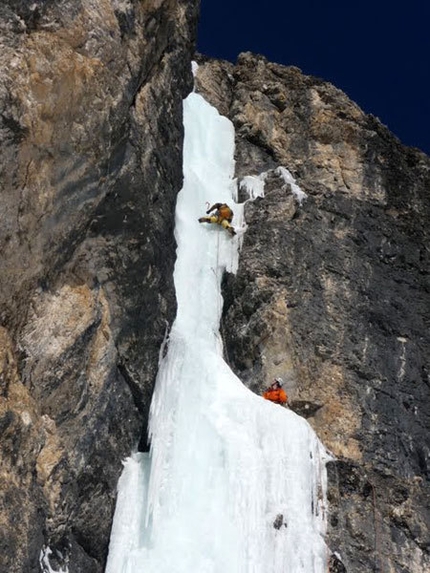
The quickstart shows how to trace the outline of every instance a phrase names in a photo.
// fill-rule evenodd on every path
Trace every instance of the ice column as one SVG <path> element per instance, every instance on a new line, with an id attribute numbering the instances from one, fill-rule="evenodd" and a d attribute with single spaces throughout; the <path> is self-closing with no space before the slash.
<path id="1" fill-rule="evenodd" d="M 120 484 L 106 573 L 322 573 L 326 571 L 325 524 L 325 451 L 307 422 L 289 410 L 268 402 L 248 390 L 227 366 L 222 357 L 222 342 L 218 330 L 222 307 L 220 284 L 224 269 L 234 272 L 237 266 L 240 236 L 232 237 L 218 226 L 198 223 L 198 219 L 213 202 L 227 202 L 235 213 L 234 225 L 241 225 L 242 206 L 236 203 L 236 182 L 234 178 L 234 130 L 230 121 L 223 117 L 198 94 L 192 92 L 184 102 L 184 183 L 177 200 L 176 217 L 177 258 L 174 274 L 178 311 L 169 338 L 167 353 L 160 366 L 150 414 L 151 451 L 149 455 L 136 454 L 127 460 Z"/>

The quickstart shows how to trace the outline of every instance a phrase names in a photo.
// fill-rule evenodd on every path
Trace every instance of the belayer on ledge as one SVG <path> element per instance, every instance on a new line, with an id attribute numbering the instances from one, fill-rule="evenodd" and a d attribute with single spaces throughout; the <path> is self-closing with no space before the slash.
<path id="1" fill-rule="evenodd" d="M 274 382 L 273 382 L 269 388 L 263 395 L 264 398 L 280 405 L 287 404 L 288 400 L 288 396 L 282 387 L 283 381 L 281 378 L 275 378 Z"/>
<path id="2" fill-rule="evenodd" d="M 214 203 L 206 212 L 208 215 L 215 210 L 215 212 L 213 215 L 206 217 L 202 217 L 198 219 L 199 223 L 212 223 L 217 224 L 221 226 L 226 229 L 233 237 L 236 233 L 234 229 L 231 224 L 233 217 L 233 212 L 229 206 L 225 203 Z"/>

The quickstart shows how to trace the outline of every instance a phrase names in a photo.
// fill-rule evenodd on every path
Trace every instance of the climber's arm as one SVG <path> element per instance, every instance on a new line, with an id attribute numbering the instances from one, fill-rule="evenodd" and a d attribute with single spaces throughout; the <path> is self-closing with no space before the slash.
<path id="1" fill-rule="evenodd" d="M 216 203 L 210 207 L 206 212 L 208 214 L 212 212 L 213 210 L 218 209 L 221 205 L 221 203 Z"/>

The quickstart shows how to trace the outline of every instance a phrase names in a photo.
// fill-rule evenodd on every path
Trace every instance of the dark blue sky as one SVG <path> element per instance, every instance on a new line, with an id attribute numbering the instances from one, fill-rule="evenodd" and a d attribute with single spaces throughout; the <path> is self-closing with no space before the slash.
<path id="1" fill-rule="evenodd" d="M 201 0 L 201 12 L 197 48 L 202 54 L 235 62 L 238 54 L 244 50 L 264 55 L 270 61 L 299 67 L 305 74 L 313 75 L 329 81 L 342 90 L 366 112 L 375 115 L 406 145 L 417 147 L 430 155 L 430 5 L 424 0 L 413 0 L 400 4 L 386 0 L 365 0 L 355 3 L 338 0 L 296 0 L 295 4 L 284 0 L 247 1 L 243 0 Z"/>

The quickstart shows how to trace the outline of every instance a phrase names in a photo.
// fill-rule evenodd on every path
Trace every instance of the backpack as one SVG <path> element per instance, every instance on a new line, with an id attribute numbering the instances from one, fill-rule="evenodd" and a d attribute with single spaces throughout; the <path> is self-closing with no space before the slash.
<path id="1" fill-rule="evenodd" d="M 223 203 L 218 208 L 218 215 L 221 220 L 227 220 L 230 224 L 232 220 L 234 215 L 234 214 L 230 207 L 227 204 Z"/>

